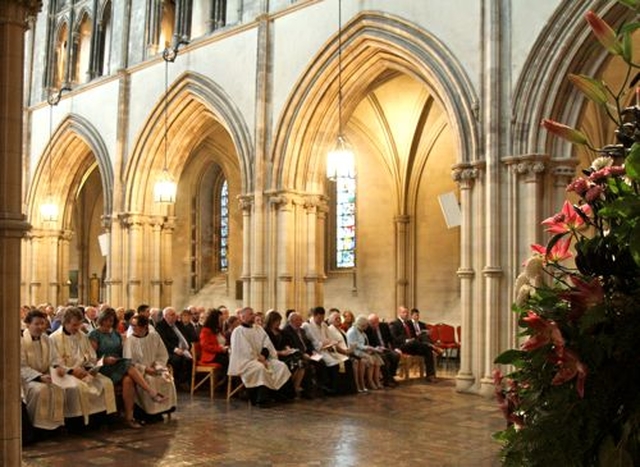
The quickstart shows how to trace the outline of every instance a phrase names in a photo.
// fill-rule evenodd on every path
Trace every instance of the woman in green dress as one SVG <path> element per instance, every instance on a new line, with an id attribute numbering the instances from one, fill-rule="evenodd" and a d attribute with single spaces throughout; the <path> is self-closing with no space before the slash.
<path id="1" fill-rule="evenodd" d="M 117 331 L 117 316 L 113 308 L 107 308 L 99 314 L 97 321 L 98 327 L 90 332 L 88 337 L 97 355 L 98 359 L 102 359 L 102 365 L 99 369 L 99 372 L 111 379 L 114 385 L 122 383 L 122 396 L 124 404 L 125 420 L 128 426 L 132 428 L 140 428 L 141 426 L 133 417 L 135 395 L 135 386 L 137 385 L 147 392 L 155 402 L 161 402 L 165 400 L 165 396 L 152 389 L 138 370 L 132 365 L 130 360 L 122 357 L 123 348 L 121 335 Z"/>

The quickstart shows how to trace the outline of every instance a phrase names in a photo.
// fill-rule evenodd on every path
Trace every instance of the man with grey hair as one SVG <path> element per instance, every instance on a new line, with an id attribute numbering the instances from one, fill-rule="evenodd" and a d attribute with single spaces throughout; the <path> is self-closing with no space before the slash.
<path id="1" fill-rule="evenodd" d="M 382 368 L 383 382 L 384 386 L 396 386 L 397 384 L 394 378 L 400 361 L 400 354 L 393 349 L 392 341 L 392 337 L 387 323 L 380 321 L 379 316 L 373 313 L 368 316 L 369 327 L 365 331 L 369 340 L 370 345 L 376 348 L 379 352 L 385 363 Z"/>
<path id="2" fill-rule="evenodd" d="M 175 383 L 182 389 L 187 389 L 190 379 L 192 361 L 192 357 L 189 350 L 190 346 L 180 328 L 181 324 L 179 321 L 175 308 L 171 307 L 165 307 L 162 312 L 163 319 L 156 325 L 156 331 L 160 335 L 169 355 L 169 363 L 173 368 Z"/>

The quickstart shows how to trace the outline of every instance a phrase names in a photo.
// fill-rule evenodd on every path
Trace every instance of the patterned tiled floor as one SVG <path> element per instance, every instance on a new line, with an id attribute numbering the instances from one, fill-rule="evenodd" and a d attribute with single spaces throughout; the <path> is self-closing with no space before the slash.
<path id="1" fill-rule="evenodd" d="M 435 384 L 426 384 L 417 380 L 402 382 L 398 388 L 373 392 L 368 395 L 355 395 L 295 402 L 264 409 L 257 409 L 238 399 L 227 404 L 222 396 L 211 403 L 205 390 L 192 398 L 187 394 L 180 394 L 179 409 L 169 420 L 137 430 L 126 429 L 119 425 L 85 431 L 78 435 L 61 434 L 23 449 L 23 467 L 145 466 L 226 466 L 230 467 L 293 466 L 331 467 L 336 466 L 459 466 L 463 467 L 496 466 L 499 447 L 491 438 L 491 434 L 505 425 L 495 403 L 477 396 L 456 393 L 452 379 L 444 379 Z"/>

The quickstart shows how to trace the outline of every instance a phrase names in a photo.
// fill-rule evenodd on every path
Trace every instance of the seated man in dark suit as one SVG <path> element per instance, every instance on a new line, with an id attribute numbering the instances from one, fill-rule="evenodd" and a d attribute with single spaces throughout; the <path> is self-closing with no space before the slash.
<path id="1" fill-rule="evenodd" d="M 379 352 L 385 363 L 382 368 L 383 382 L 384 386 L 395 386 L 397 384 L 394 378 L 397 370 L 400 359 L 400 354 L 393 349 L 392 338 L 388 324 L 380 321 L 379 317 L 375 313 L 368 316 L 369 325 L 365 332 L 366 332 L 370 345 L 376 348 Z"/>
<path id="2" fill-rule="evenodd" d="M 302 328 L 303 320 L 302 316 L 298 312 L 292 311 L 287 318 L 287 323 L 284 327 L 282 332 L 288 345 L 293 349 L 297 349 L 301 352 L 305 366 L 305 373 L 301 384 L 303 391 L 301 394 L 302 397 L 307 398 L 311 397 L 314 387 L 315 371 L 310 358 L 313 352 L 313 344 Z"/>
<path id="3" fill-rule="evenodd" d="M 392 340 L 394 348 L 398 349 L 404 354 L 423 356 L 426 370 L 426 379 L 430 382 L 436 382 L 435 367 L 432 345 L 424 342 L 417 338 L 416 333 L 409 319 L 409 310 L 405 307 L 399 307 L 398 312 L 398 318 L 389 324 L 389 328 L 392 336 Z"/>
<path id="4" fill-rule="evenodd" d="M 175 382 L 184 388 L 190 381 L 192 358 L 190 351 L 190 346 L 181 329 L 181 323 L 177 320 L 178 317 L 175 309 L 171 307 L 167 307 L 162 311 L 163 319 L 156 325 L 156 330 L 162 339 L 169 355 L 169 363 L 172 367 Z"/>

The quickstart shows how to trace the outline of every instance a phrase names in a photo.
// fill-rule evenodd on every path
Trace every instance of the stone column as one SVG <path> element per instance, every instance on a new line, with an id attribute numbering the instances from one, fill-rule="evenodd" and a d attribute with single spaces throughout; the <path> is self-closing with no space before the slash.
<path id="1" fill-rule="evenodd" d="M 175 216 L 167 216 L 162 226 L 161 235 L 161 258 L 161 280 L 162 282 L 160 302 L 158 306 L 163 307 L 168 306 L 172 304 L 172 293 L 173 277 L 172 270 L 173 235 L 175 228 Z"/>
<path id="2" fill-rule="evenodd" d="M 111 304 L 117 306 L 127 306 L 124 294 L 123 285 L 124 253 L 125 249 L 123 243 L 123 233 L 124 231 L 122 219 L 116 215 L 112 215 L 108 222 L 109 244 L 109 253 L 106 258 L 107 264 L 107 276 L 105 282 L 106 291 L 105 296 L 106 301 Z M 106 220 L 103 220 L 103 225 L 106 229 Z"/>
<path id="3" fill-rule="evenodd" d="M 162 228 L 164 221 L 164 216 L 155 216 L 150 219 L 151 233 L 151 247 L 150 282 L 150 297 L 149 302 L 159 306 L 163 303 L 162 298 L 162 258 L 164 253 L 162 233 Z"/>
<path id="4" fill-rule="evenodd" d="M 319 200 L 317 196 L 310 196 L 305 201 L 304 205 L 306 225 L 305 226 L 307 251 L 303 253 L 303 257 L 306 257 L 306 270 L 304 275 L 305 289 L 304 300 L 302 306 L 302 310 L 307 310 L 322 303 L 323 298 L 319 292 L 318 287 L 320 280 L 320 272 L 318 268 L 318 260 L 317 256 L 318 242 L 318 212 Z"/>
<path id="5" fill-rule="evenodd" d="M 556 160 L 552 161 L 552 171 L 553 177 L 552 196 L 548 197 L 552 201 L 553 205 L 543 207 L 549 210 L 548 213 L 549 216 L 558 211 L 567 197 L 566 186 L 573 180 L 576 175 L 576 167 L 579 162 L 577 159 L 565 159 L 561 160 Z"/>
<path id="6" fill-rule="evenodd" d="M 68 285 L 69 273 L 69 255 L 70 243 L 74 233 L 70 230 L 63 230 L 58 238 L 58 252 L 59 262 L 57 270 L 58 294 L 58 300 L 53 304 L 66 304 L 69 300 L 70 290 Z"/>
<path id="7" fill-rule="evenodd" d="M 457 273 L 461 283 L 461 347 L 460 368 L 456 378 L 456 387 L 458 391 L 469 392 L 475 383 L 475 378 L 472 372 L 471 359 L 473 340 L 472 316 L 474 283 L 475 279 L 475 270 L 473 266 L 473 252 L 474 246 L 472 240 L 474 232 L 472 193 L 473 186 L 478 173 L 477 169 L 470 167 L 462 167 L 453 169 L 452 178 L 459 184 L 460 190 L 461 220 L 461 237 L 460 266 Z"/>
<path id="8" fill-rule="evenodd" d="M 241 279 L 243 282 L 242 300 L 243 306 L 251 303 L 251 277 L 252 271 L 251 267 L 252 239 L 252 220 L 253 196 L 239 196 L 240 207 L 242 212 L 243 257 Z"/>
<path id="9" fill-rule="evenodd" d="M 409 239 L 409 228 L 410 216 L 406 215 L 399 215 L 394 218 L 396 230 L 396 261 L 395 270 L 396 284 L 396 308 L 402 306 L 410 307 L 412 305 L 407 303 L 408 297 L 407 259 Z"/>
<path id="10" fill-rule="evenodd" d="M 284 310 L 291 306 L 294 302 L 293 266 L 294 246 L 292 240 L 295 237 L 291 235 L 294 231 L 293 218 L 293 199 L 291 195 L 287 194 L 279 194 L 271 197 L 269 201 L 276 211 L 276 223 L 275 256 L 276 266 L 275 271 L 277 283 L 275 293 L 276 300 L 275 305 L 276 309 L 280 310 Z"/>
<path id="11" fill-rule="evenodd" d="M 21 241 L 29 227 L 22 212 L 22 143 L 24 48 L 26 17 L 37 13 L 42 3 L 37 0 L 2 0 L 0 4 L 0 45 L 4 62 L 0 70 L 0 186 L 0 305 L 0 359 L 3 363 L 0 379 L 2 394 L 0 398 L 0 465 L 18 467 L 21 463 L 21 441 L 19 309 L 20 305 Z"/>
<path id="12" fill-rule="evenodd" d="M 127 259 L 128 263 L 127 300 L 130 306 L 141 303 L 143 299 L 142 291 L 143 265 L 141 259 L 144 255 L 140 253 L 144 251 L 144 227 L 145 219 L 139 215 L 128 215 L 125 220 L 128 231 L 128 250 Z"/>

